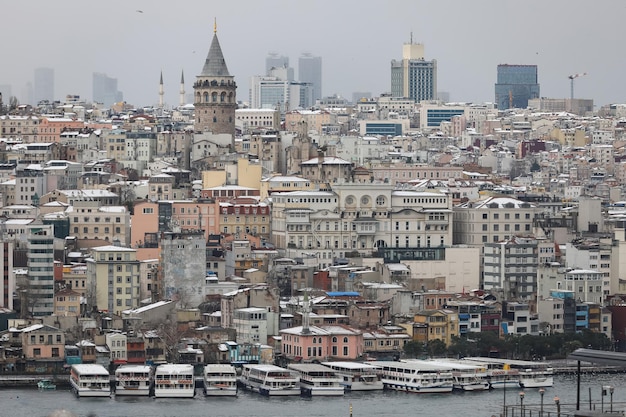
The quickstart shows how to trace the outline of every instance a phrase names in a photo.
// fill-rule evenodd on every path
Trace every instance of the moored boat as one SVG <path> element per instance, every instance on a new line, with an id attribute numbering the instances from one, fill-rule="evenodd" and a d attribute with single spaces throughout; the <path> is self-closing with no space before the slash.
<path id="1" fill-rule="evenodd" d="M 448 369 L 452 372 L 453 382 L 453 389 L 461 391 L 482 391 L 490 389 L 490 384 L 487 375 L 487 371 L 485 367 L 479 364 L 463 363 L 463 361 L 447 359 L 439 359 L 435 360 L 430 360 L 431 363 L 440 365 L 444 369 Z"/>
<path id="2" fill-rule="evenodd" d="M 145 365 L 122 365 L 115 370 L 115 380 L 114 391 L 116 396 L 149 396 L 150 392 L 151 377 L 152 373 L 152 367 Z"/>
<path id="3" fill-rule="evenodd" d="M 487 366 L 492 378 L 492 388 L 498 388 L 503 385 L 503 380 L 507 380 L 507 387 L 516 385 L 525 388 L 529 388 L 552 387 L 554 383 L 553 374 L 553 369 L 548 363 L 539 361 L 530 361 L 480 357 L 464 358 L 464 361 L 482 363 Z"/>
<path id="4" fill-rule="evenodd" d="M 192 398 L 195 394 L 195 382 L 193 369 L 193 365 L 187 364 L 163 364 L 156 367 L 154 382 L 155 386 L 153 395 L 157 398 Z"/>
<path id="5" fill-rule="evenodd" d="M 239 383 L 246 389 L 258 392 L 263 395 L 270 396 L 281 396 L 300 395 L 300 389 L 298 385 L 298 378 L 290 370 L 273 365 L 263 365 L 247 364 L 243 366 L 242 374 L 239 379 Z"/>
<path id="6" fill-rule="evenodd" d="M 55 390 L 56 388 L 56 384 L 54 384 L 52 380 L 46 379 L 42 379 L 38 381 L 37 385 L 38 389 L 43 390 Z"/>
<path id="7" fill-rule="evenodd" d="M 382 380 L 385 388 L 399 391 L 415 393 L 448 393 L 453 391 L 453 379 L 452 374 L 448 368 L 435 364 L 430 364 L 426 361 L 415 360 L 416 361 L 385 361 L 367 362 L 381 369 L 382 375 Z"/>
<path id="8" fill-rule="evenodd" d="M 383 390 L 384 386 L 380 374 L 380 370 L 375 366 L 365 363 L 341 361 L 335 362 L 322 362 L 322 365 L 326 366 L 333 370 L 341 379 L 340 384 L 344 386 L 345 390 L 350 391 L 360 391 Z"/>
<path id="9" fill-rule="evenodd" d="M 206 396 L 237 396 L 237 376 L 235 368 L 229 364 L 208 364 L 204 367 L 203 376 L 204 386 L 203 391 Z"/>
<path id="10" fill-rule="evenodd" d="M 73 391 L 78 397 L 110 397 L 111 392 L 109 372 L 102 365 L 96 364 L 75 364 L 71 366 L 70 377 L 70 384 Z"/>
<path id="11" fill-rule="evenodd" d="M 325 366 L 318 364 L 291 364 L 287 367 L 298 374 L 301 394 L 305 396 L 339 396 L 344 395 L 345 390 L 341 384 L 342 378 L 337 375 L 333 370 Z"/>

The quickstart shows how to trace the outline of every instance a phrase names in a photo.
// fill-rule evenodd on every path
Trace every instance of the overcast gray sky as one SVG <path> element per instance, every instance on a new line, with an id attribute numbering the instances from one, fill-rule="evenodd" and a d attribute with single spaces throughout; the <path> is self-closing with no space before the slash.
<path id="1" fill-rule="evenodd" d="M 589 73 L 575 81 L 576 98 L 593 98 L 597 107 L 609 103 L 626 103 L 626 59 L 623 52 L 626 39 L 626 3 L 622 0 L 532 0 L 518 1 L 496 0 L 380 0 L 229 0 L 217 1 L 115 0 L 12 1 L 4 0 L 0 3 L 0 84 L 10 84 L 14 95 L 20 96 L 24 85 L 33 79 L 34 67 L 51 67 L 55 69 L 55 99 L 61 99 L 67 94 L 78 94 L 88 100 L 92 98 L 92 72 L 102 72 L 117 79 L 126 101 L 136 105 L 157 104 L 159 73 L 163 71 L 166 104 L 177 105 L 181 69 L 185 72 L 187 94 L 192 91 L 192 84 L 204 63 L 213 34 L 213 18 L 217 19 L 218 35 L 228 67 L 238 83 L 238 100 L 248 101 L 249 77 L 264 74 L 265 58 L 270 51 L 289 56 L 297 75 L 297 61 L 302 52 L 309 52 L 323 59 L 323 95 L 338 94 L 350 99 L 354 91 L 368 91 L 376 95 L 390 90 L 390 60 L 401 58 L 402 44 L 410 38 L 425 45 L 426 59 L 438 59 L 438 90 L 449 92 L 453 101 L 493 102 L 497 64 L 537 64 L 542 96 L 564 98 L 570 95 L 569 74 Z"/>

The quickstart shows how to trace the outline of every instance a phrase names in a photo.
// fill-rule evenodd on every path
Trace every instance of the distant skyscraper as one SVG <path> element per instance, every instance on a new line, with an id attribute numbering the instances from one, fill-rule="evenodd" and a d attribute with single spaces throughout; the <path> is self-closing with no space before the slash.
<path id="1" fill-rule="evenodd" d="M 116 78 L 112 78 L 103 73 L 93 73 L 93 84 L 92 82 L 93 102 L 101 103 L 107 108 L 117 102 L 123 101 L 123 94 L 118 89 L 118 82 Z"/>
<path id="2" fill-rule="evenodd" d="M 289 67 L 289 58 L 286 56 L 282 56 L 274 52 L 270 52 L 266 58 L 265 74 L 268 75 L 272 68 L 278 68 Z"/>
<path id="3" fill-rule="evenodd" d="M 538 83 L 538 76 L 537 65 L 516 65 L 502 64 L 497 66 L 497 82 L 495 85 L 495 101 L 498 109 L 502 110 L 512 108 L 524 108 L 528 107 L 528 99 L 540 98 L 540 86 Z"/>
<path id="4" fill-rule="evenodd" d="M 48 100 L 49 102 L 53 102 L 55 98 L 54 95 L 54 70 L 50 68 L 43 68 L 36 68 L 34 71 L 34 101 L 33 105 L 36 105 L 43 100 Z"/>
<path id="5" fill-rule="evenodd" d="M 201 74 L 197 76 L 194 85 L 194 104 L 195 110 L 194 131 L 199 132 L 209 131 L 215 134 L 227 133 L 235 136 L 235 111 L 237 107 L 236 92 L 237 87 L 233 76 L 229 74 L 216 32 L 216 27 L 214 27 L 214 35 Z"/>
<path id="6" fill-rule="evenodd" d="M 8 105 L 13 94 L 12 93 L 12 89 L 11 85 L 6 84 L 2 84 L 1 86 L 0 84 L 0 93 L 2 97 L 2 101 L 5 106 Z"/>
<path id="7" fill-rule="evenodd" d="M 299 59 L 298 66 L 298 81 L 311 84 L 313 88 L 313 103 L 322 98 L 322 58 L 305 52 Z"/>
<path id="8" fill-rule="evenodd" d="M 411 42 L 403 44 L 403 59 L 399 61 L 391 60 L 391 92 L 393 97 L 404 97 L 412 99 L 417 103 L 424 100 L 434 100 L 437 96 L 437 64 L 436 60 L 426 61 L 424 57 L 424 45 Z"/>

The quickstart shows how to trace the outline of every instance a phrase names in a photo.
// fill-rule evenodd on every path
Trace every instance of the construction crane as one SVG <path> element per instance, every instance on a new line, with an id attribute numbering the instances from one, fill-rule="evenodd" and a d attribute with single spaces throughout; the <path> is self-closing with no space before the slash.
<path id="1" fill-rule="evenodd" d="M 572 101 L 574 98 L 574 79 L 587 75 L 586 71 L 585 73 L 579 73 L 567 76 L 570 80 L 570 94 Z"/>

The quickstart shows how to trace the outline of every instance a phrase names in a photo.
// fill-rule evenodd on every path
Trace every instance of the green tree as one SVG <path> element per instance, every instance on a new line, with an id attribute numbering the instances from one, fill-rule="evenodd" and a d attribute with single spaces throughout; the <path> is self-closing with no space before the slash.
<path id="1" fill-rule="evenodd" d="M 407 343 L 406 343 L 403 348 L 406 355 L 411 358 L 417 358 L 423 355 L 424 353 L 425 347 L 423 343 L 415 341 L 411 341 Z"/>
<path id="2" fill-rule="evenodd" d="M 428 353 L 430 357 L 438 357 L 442 356 L 446 353 L 447 349 L 446 344 L 442 341 L 438 339 L 428 341 L 426 346 Z"/>

